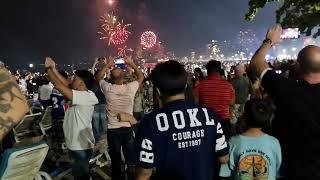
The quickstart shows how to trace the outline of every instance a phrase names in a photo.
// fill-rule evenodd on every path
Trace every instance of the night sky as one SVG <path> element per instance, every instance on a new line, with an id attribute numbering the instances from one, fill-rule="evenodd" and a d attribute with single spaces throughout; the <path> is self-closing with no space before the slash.
<path id="1" fill-rule="evenodd" d="M 24 64 L 33 62 L 38 63 L 45 56 L 52 56 L 59 62 L 74 62 L 81 61 L 98 56 L 102 56 L 107 53 L 106 46 L 102 41 L 98 39 L 97 33 L 99 25 L 99 16 L 110 9 L 105 0 L 2 0 L 0 8 L 0 59 L 10 65 L 19 63 Z M 132 48 L 136 45 L 139 34 L 145 30 L 151 30 L 157 33 L 160 40 L 164 42 L 167 50 L 174 51 L 177 56 L 186 56 L 190 54 L 190 51 L 202 51 L 207 43 L 213 39 L 220 40 L 231 40 L 235 38 L 238 32 L 249 28 L 255 30 L 258 36 L 263 36 L 268 26 L 272 25 L 275 21 L 275 11 L 277 4 L 271 4 L 261 11 L 253 22 L 248 22 L 244 21 L 244 16 L 248 9 L 248 0 L 117 0 L 115 12 L 127 22 L 133 24 L 130 29 L 133 33 L 129 43 Z"/>

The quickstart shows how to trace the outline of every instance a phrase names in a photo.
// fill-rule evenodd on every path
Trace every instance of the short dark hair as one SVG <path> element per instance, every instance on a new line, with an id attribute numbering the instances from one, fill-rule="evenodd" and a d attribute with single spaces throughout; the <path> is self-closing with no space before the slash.
<path id="1" fill-rule="evenodd" d="M 151 74 L 151 80 L 155 87 L 157 87 L 160 91 L 162 95 L 167 96 L 171 96 L 176 95 L 180 93 L 184 93 L 186 87 L 187 81 L 187 73 L 183 65 L 176 61 L 170 60 L 169 61 L 159 64 L 154 69 Z"/>
<path id="2" fill-rule="evenodd" d="M 65 71 L 62 70 L 58 71 L 60 75 L 61 75 L 66 79 L 68 79 L 68 73 Z"/>
<path id="3" fill-rule="evenodd" d="M 216 60 L 210 60 L 206 65 L 207 73 L 209 74 L 216 73 L 220 73 L 221 69 L 221 62 Z"/>
<path id="4" fill-rule="evenodd" d="M 48 85 L 50 83 L 48 79 L 47 78 L 43 76 L 41 80 L 42 85 Z"/>
<path id="5" fill-rule="evenodd" d="M 202 79 L 203 79 L 204 76 L 202 71 L 201 68 L 198 67 L 194 69 L 194 72 L 197 72 L 199 74 L 199 78 Z"/>
<path id="6" fill-rule="evenodd" d="M 94 77 L 92 73 L 86 70 L 77 70 L 75 73 L 75 75 L 82 79 L 84 82 L 87 88 L 87 89 L 91 89 L 93 85 L 93 84 L 95 81 Z"/>
<path id="7" fill-rule="evenodd" d="M 244 119 L 246 128 L 265 128 L 269 127 L 274 116 L 275 107 L 272 102 L 268 100 L 258 99 L 250 99 L 245 105 L 243 117 Z"/>

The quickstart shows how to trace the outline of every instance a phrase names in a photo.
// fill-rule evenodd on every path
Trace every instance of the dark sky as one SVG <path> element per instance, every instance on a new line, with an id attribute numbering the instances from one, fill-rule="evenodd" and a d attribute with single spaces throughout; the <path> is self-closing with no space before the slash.
<path id="1" fill-rule="evenodd" d="M 104 0 L 2 0 L 0 8 L 0 59 L 9 64 L 26 64 L 30 62 L 40 62 L 43 56 L 48 55 L 55 57 L 58 62 L 68 62 L 82 60 L 106 54 L 105 45 L 102 41 L 97 38 L 98 22 L 99 16 L 109 8 Z M 241 30 L 250 28 L 257 31 L 258 36 L 264 34 L 266 28 L 275 22 L 275 15 L 274 13 L 276 5 L 270 5 L 265 9 L 260 12 L 254 22 L 248 22 L 244 21 L 244 16 L 248 8 L 248 0 L 118 0 L 117 11 L 128 23 L 132 23 L 131 31 L 133 31 L 131 46 L 135 45 L 136 41 L 134 41 L 143 30 L 152 30 L 157 33 L 161 41 L 165 42 L 166 49 L 174 51 L 179 56 L 189 55 L 191 50 L 203 50 L 206 43 L 213 39 L 222 40 L 231 40 L 235 38 L 237 33 Z"/>

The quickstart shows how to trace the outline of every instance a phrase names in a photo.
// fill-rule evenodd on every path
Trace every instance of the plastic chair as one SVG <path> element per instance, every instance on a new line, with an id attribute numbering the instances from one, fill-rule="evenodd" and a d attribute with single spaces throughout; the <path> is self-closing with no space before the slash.
<path id="1" fill-rule="evenodd" d="M 42 114 L 41 113 L 37 113 L 37 114 L 26 115 L 21 122 L 14 127 L 13 130 L 16 142 L 20 142 L 22 138 L 23 138 L 28 134 L 32 132 L 33 126 L 33 125 L 38 124 L 35 121 L 39 120 Z"/>
<path id="2" fill-rule="evenodd" d="M 51 117 L 52 108 L 53 107 L 49 106 L 45 109 L 45 111 L 43 115 L 39 124 L 42 132 L 45 136 L 47 130 L 51 129 L 52 125 L 52 115 Z"/>
<path id="3" fill-rule="evenodd" d="M 0 180 L 40 180 L 44 179 L 51 180 L 51 177 L 45 172 L 39 171 L 46 156 L 49 148 L 47 144 L 43 141 L 36 143 L 16 148 L 12 148 L 8 149 L 3 153 L 1 157 L 0 172 Z"/>

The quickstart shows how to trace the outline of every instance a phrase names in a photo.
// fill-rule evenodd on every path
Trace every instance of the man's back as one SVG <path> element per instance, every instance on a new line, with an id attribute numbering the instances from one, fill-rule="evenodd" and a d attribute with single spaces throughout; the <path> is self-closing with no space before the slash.
<path id="1" fill-rule="evenodd" d="M 194 91 L 194 95 L 199 98 L 199 103 L 208 107 L 215 111 L 218 115 L 220 115 L 222 119 L 227 119 L 230 117 L 229 112 L 229 108 L 234 97 L 234 92 L 231 84 L 225 80 L 223 79 L 218 75 L 210 75 L 199 83 L 195 88 Z"/>
<path id="2" fill-rule="evenodd" d="M 209 109 L 192 104 L 187 103 L 183 100 L 178 100 L 169 104 L 165 108 L 157 110 L 145 116 L 141 123 L 141 128 L 138 134 L 139 160 L 138 166 L 146 169 L 156 167 L 155 179 L 179 179 L 188 180 L 199 179 L 197 180 L 213 179 L 216 158 L 223 156 L 228 154 L 228 148 L 219 121 L 213 112 Z"/>
<path id="3" fill-rule="evenodd" d="M 273 71 L 269 71 L 262 77 L 262 85 L 272 97 L 277 107 L 276 119 L 274 120 L 276 135 L 279 139 L 283 147 L 284 161 L 287 172 L 291 172 L 286 174 L 288 176 L 292 175 L 292 177 L 308 179 L 308 176 L 313 179 L 319 179 L 320 175 L 319 171 L 320 165 L 320 145 L 315 140 L 315 138 L 320 136 L 320 113 L 319 109 L 320 101 L 320 84 L 316 84 L 312 85 L 302 80 L 297 81 L 284 79 L 280 77 Z"/>
<path id="4" fill-rule="evenodd" d="M 249 92 L 250 83 L 248 78 L 246 77 L 239 77 L 232 79 L 231 83 L 235 91 L 235 96 L 236 96 L 235 100 L 235 104 L 244 104 L 248 98 Z"/>

